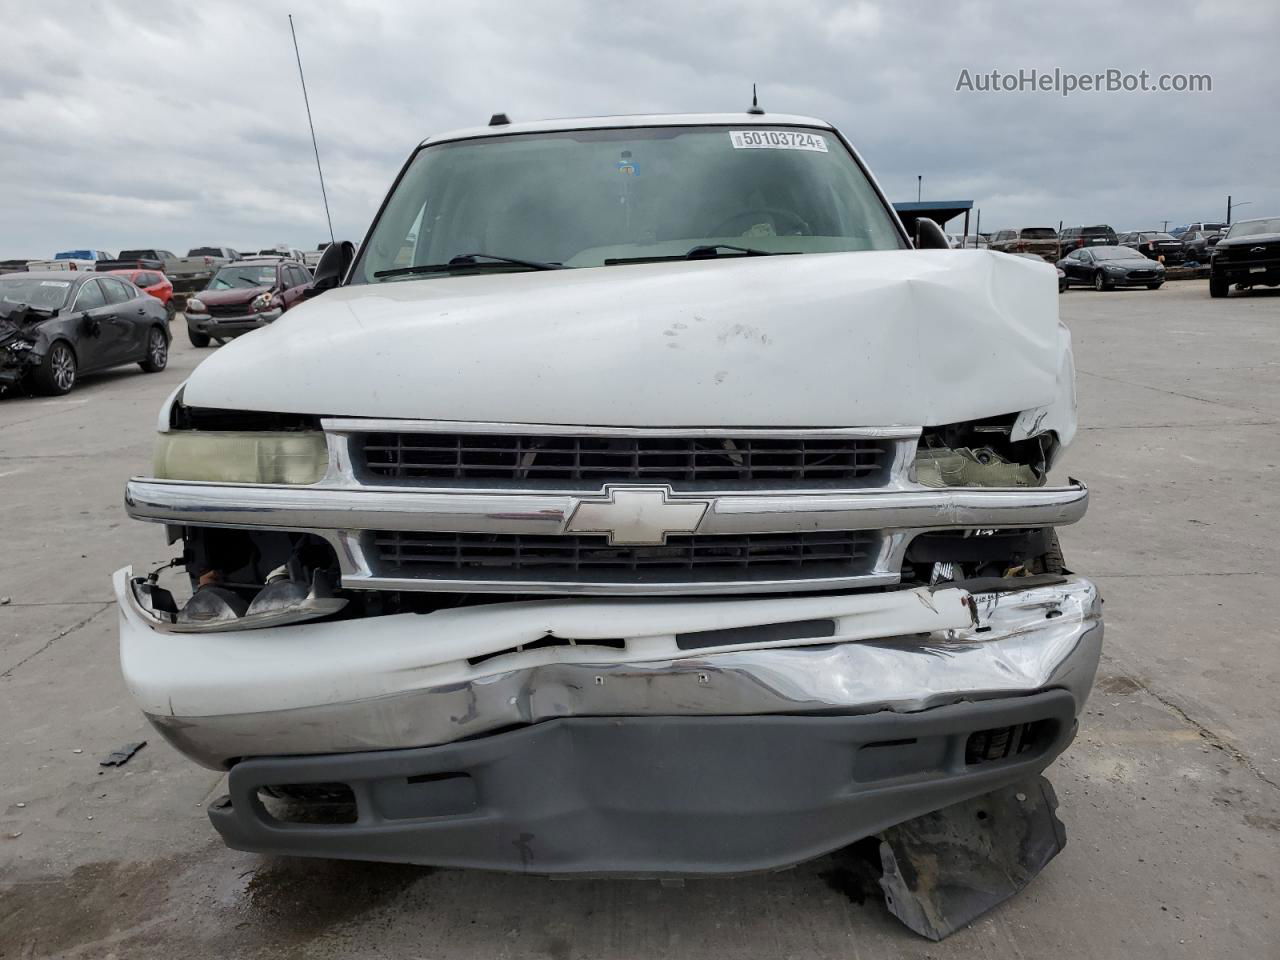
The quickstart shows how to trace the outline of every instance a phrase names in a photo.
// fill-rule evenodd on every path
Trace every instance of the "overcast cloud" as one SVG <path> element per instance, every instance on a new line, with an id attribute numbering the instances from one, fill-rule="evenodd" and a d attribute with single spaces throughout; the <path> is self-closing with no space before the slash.
<path id="1" fill-rule="evenodd" d="M 336 233 L 358 241 L 411 146 L 430 133 L 483 123 L 498 109 L 517 119 L 626 113 L 737 110 L 747 105 L 754 80 L 766 110 L 816 115 L 836 123 L 858 147 L 893 200 L 915 199 L 917 173 L 924 176 L 924 199 L 972 198 L 981 209 L 983 227 L 1107 222 L 1122 230 L 1222 217 L 1228 192 L 1247 202 L 1236 218 L 1280 214 L 1280 137 L 1273 75 L 1280 4 L 1269 2 L 1135 4 L 1110 1 L 1068 4 L 807 2 L 481 3 L 234 2 L 59 5 L 0 0 L 4 55 L 0 59 L 0 257 L 45 257 L 60 249 L 225 244 L 249 248 L 280 242 L 312 248 L 327 235 L 286 15 L 295 14 Z M 956 93 L 959 73 L 1056 68 L 1080 74 L 1107 70 L 1212 74 L 1210 93 Z"/>

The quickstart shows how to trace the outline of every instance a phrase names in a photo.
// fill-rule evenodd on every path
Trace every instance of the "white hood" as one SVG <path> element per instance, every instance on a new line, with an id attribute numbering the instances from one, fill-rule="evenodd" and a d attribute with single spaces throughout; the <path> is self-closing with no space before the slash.
<path id="1" fill-rule="evenodd" d="M 184 402 L 193 406 L 352 416 L 582 425 L 784 427 L 929 425 L 1061 406 L 1071 400 L 1069 338 L 1057 320 L 1056 274 L 1048 265 L 981 250 L 809 254 L 409 280 L 339 288 L 292 310 L 272 325 L 228 344 L 200 365 L 185 387 Z"/>

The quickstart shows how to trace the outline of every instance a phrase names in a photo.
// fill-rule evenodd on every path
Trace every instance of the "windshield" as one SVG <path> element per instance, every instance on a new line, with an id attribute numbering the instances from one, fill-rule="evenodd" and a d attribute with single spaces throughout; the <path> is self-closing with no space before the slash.
<path id="1" fill-rule="evenodd" d="M 1264 234 L 1280 233 L 1280 218 L 1269 218 L 1248 221 L 1238 222 L 1230 227 L 1227 237 L 1232 238 L 1263 235 Z"/>
<path id="2" fill-rule="evenodd" d="M 1057 240 L 1057 232 L 1052 228 L 1045 228 L 1024 228 L 1021 232 L 1021 239 L 1040 240 Z"/>
<path id="3" fill-rule="evenodd" d="M 63 260 L 76 259 L 91 260 L 95 259 L 93 250 L 72 250 L 57 253 L 54 258 L 56 260 Z"/>
<path id="4" fill-rule="evenodd" d="M 445 264 L 456 257 L 477 253 L 571 267 L 594 267 L 640 259 L 683 258 L 692 248 L 726 244 L 765 253 L 813 253 L 835 251 L 900 249 L 905 245 L 881 199 L 839 139 L 832 132 L 800 128 L 655 127 L 562 132 L 483 138 L 439 144 L 418 151 L 387 203 L 352 274 L 353 282 L 376 282 L 380 273 L 415 266 Z M 498 269 L 529 268 L 515 264 L 485 263 Z M 744 255 L 742 251 L 722 250 L 719 255 Z"/>
<path id="5" fill-rule="evenodd" d="M 1127 247 L 1092 247 L 1091 251 L 1097 260 L 1119 260 L 1139 258 L 1142 259 L 1140 254 L 1137 251 Z"/>
<path id="6" fill-rule="evenodd" d="M 15 305 L 25 305 L 44 310 L 52 311 L 60 309 L 65 303 L 71 287 L 71 281 L 51 280 L 42 280 L 3 275 L 0 279 L 0 304 L 6 312 Z"/>
<path id="7" fill-rule="evenodd" d="M 236 288 L 269 287 L 275 283 L 276 269 L 274 265 L 231 265 L 220 269 L 213 278 L 208 288 L 210 290 L 222 290 Z"/>
<path id="8" fill-rule="evenodd" d="M 1081 235 L 1088 236 L 1113 236 L 1114 232 L 1109 227 L 1103 226 L 1095 226 L 1082 228 Z"/>
<path id="9" fill-rule="evenodd" d="M 220 257 L 222 253 L 221 249 L 210 247 L 198 247 L 190 249 L 187 255 L 189 257 Z"/>

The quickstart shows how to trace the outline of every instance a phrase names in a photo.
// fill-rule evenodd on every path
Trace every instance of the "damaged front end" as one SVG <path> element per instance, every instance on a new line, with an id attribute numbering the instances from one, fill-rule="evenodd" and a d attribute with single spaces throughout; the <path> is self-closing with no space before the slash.
<path id="1" fill-rule="evenodd" d="M 38 325 L 51 318 L 56 313 L 21 305 L 0 315 L 0 389 L 13 386 L 24 380 L 42 361 L 41 339 L 37 329 Z"/>
<path id="2" fill-rule="evenodd" d="M 1094 585 L 1064 569 L 1054 528 L 1082 517 L 1088 498 L 1083 484 L 1045 485 L 1057 448 L 1051 433 L 1017 439 L 1016 416 L 931 428 L 667 431 L 542 428 L 237 413 L 186 408 L 177 400 L 168 412 L 154 475 L 128 484 L 130 514 L 168 525 L 186 581 L 118 572 L 122 663 L 129 687 L 157 729 L 189 758 L 230 773 L 230 794 L 209 815 L 230 846 L 264 852 L 557 873 L 663 876 L 732 874 L 785 867 L 878 834 L 890 845 L 909 822 L 1031 782 L 1069 744 L 1096 671 L 1102 638 L 1101 602 Z M 952 904 L 929 919 L 911 925 L 931 936 L 965 913 Z M 885 882 L 908 885 L 909 845 L 902 839 Z"/>

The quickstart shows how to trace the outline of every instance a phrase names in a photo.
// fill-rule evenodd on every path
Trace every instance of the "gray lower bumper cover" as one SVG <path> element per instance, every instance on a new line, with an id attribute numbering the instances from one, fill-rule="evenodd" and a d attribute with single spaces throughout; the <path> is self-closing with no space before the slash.
<path id="1" fill-rule="evenodd" d="M 1050 690 L 1036 694 L 943 706 L 913 714 L 883 712 L 860 716 L 637 717 L 558 719 L 469 741 L 422 748 L 310 757 L 262 758 L 240 762 L 230 772 L 230 795 L 210 807 L 209 818 L 230 847 L 258 852 L 520 871 L 640 876 L 731 874 L 778 868 L 813 858 L 915 817 L 1040 773 L 1074 736 L 1076 701 L 1067 690 Z M 283 823 L 273 819 L 257 795 L 263 785 L 345 782 L 355 795 L 358 817 L 350 824 Z M 1021 753 L 977 763 L 965 751 L 971 733 L 1032 724 Z"/>

